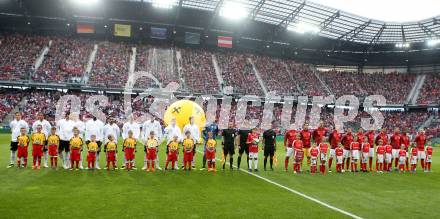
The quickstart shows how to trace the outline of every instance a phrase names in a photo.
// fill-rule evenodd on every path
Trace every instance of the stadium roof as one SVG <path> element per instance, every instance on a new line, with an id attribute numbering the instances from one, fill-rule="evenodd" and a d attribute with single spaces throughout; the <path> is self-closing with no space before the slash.
<path id="1" fill-rule="evenodd" d="M 401 23 L 381 21 L 367 18 L 329 7 L 309 1 L 291 0 L 187 0 L 160 0 L 161 3 L 166 2 L 172 5 L 214 12 L 215 14 L 225 4 L 232 1 L 240 3 L 245 8 L 248 13 L 248 17 L 255 20 L 279 26 L 292 27 L 299 25 L 306 25 L 314 27 L 318 30 L 318 35 L 329 38 L 368 44 L 405 43 L 422 42 L 440 38 L 440 17 L 435 17 L 418 21 Z M 160 1 L 155 0 L 144 0 L 153 3 Z"/>

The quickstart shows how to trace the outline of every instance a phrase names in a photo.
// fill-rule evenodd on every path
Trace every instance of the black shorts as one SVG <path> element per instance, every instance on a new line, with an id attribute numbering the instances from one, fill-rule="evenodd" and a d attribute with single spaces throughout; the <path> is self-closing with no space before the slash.
<path id="1" fill-rule="evenodd" d="M 61 140 L 59 144 L 58 152 L 61 153 L 62 151 L 69 152 L 70 152 L 70 148 L 69 146 L 70 142 L 69 141 L 65 141 Z"/>
<path id="2" fill-rule="evenodd" d="M 264 149 L 264 156 L 266 157 L 270 156 L 270 157 L 274 156 L 275 150 L 274 146 L 265 146 Z"/>
<path id="3" fill-rule="evenodd" d="M 228 154 L 232 156 L 233 155 L 235 154 L 234 145 L 231 145 L 225 144 L 223 148 L 224 157 L 225 156 L 229 155 Z"/>
<path id="4" fill-rule="evenodd" d="M 18 142 L 12 142 L 11 140 L 10 145 L 10 150 L 14 152 L 18 150 Z"/>
<path id="5" fill-rule="evenodd" d="M 43 148 L 43 152 L 47 152 L 48 150 L 48 141 L 46 140 Z"/>
<path id="6" fill-rule="evenodd" d="M 241 145 L 239 148 L 239 153 L 240 155 L 244 153 L 245 152 L 247 154 L 249 154 L 249 149 L 247 144 L 243 144 L 245 145 Z"/>

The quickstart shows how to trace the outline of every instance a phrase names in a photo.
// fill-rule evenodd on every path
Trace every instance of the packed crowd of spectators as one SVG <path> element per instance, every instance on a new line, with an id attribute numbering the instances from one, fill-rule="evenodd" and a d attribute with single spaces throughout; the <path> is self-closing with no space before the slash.
<path id="1" fill-rule="evenodd" d="M 0 121 L 2 121 L 16 106 L 21 100 L 22 98 L 22 92 L 16 92 L 12 93 L 7 90 L 0 90 Z"/>
<path id="2" fill-rule="evenodd" d="M 169 83 L 174 82 L 180 82 L 176 69 L 177 70 L 175 63 L 175 53 L 173 47 L 154 47 L 150 45 L 137 45 L 136 63 L 135 72 L 140 71 L 144 71 L 149 73 L 153 75 L 162 85 L 162 87 L 166 87 Z M 151 79 L 146 77 L 138 78 L 134 86 L 141 88 L 148 88 L 152 87 L 156 88 L 160 86 Z"/>
<path id="3" fill-rule="evenodd" d="M 264 96 L 263 91 L 253 71 L 252 64 L 248 61 L 249 55 L 235 52 L 227 52 L 223 53 L 218 53 L 216 54 L 219 67 L 222 72 L 222 76 L 224 81 L 224 86 L 232 86 L 235 93 L 238 93 L 250 95 L 257 95 Z"/>
<path id="4" fill-rule="evenodd" d="M 366 96 L 365 90 L 364 92 L 355 78 L 355 74 L 352 72 L 346 72 L 332 71 L 324 72 L 318 71 L 317 73 L 324 82 L 335 96 L 335 98 L 345 95 Z"/>
<path id="5" fill-rule="evenodd" d="M 417 98 L 417 103 L 422 104 L 427 104 L 440 103 L 440 75 L 438 74 L 427 74 L 426 77 L 425 81 L 422 88 L 421 88 L 418 99 Z"/>
<path id="6" fill-rule="evenodd" d="M 285 60 L 286 63 L 290 72 L 298 84 L 301 89 L 301 95 L 314 96 L 321 96 L 319 95 L 325 96 L 327 93 L 323 87 L 321 83 L 316 77 L 309 65 L 297 63 L 293 60 Z"/>
<path id="7" fill-rule="evenodd" d="M 182 58 L 181 56 L 182 75 L 184 79 L 186 85 L 192 92 L 199 93 L 205 93 L 212 94 L 219 93 L 219 86 L 212 59 L 212 53 L 208 51 L 204 50 L 184 49 L 180 49 Z"/>
<path id="8" fill-rule="evenodd" d="M 103 42 L 99 43 L 95 61 L 94 61 L 92 70 L 91 71 L 89 79 L 89 84 L 93 86 L 116 88 L 124 87 L 127 82 L 129 73 L 129 65 L 130 59 L 132 52 L 132 46 L 129 44 L 121 42 Z"/>
<path id="9" fill-rule="evenodd" d="M 394 72 L 392 73 L 388 73 L 376 72 L 378 73 L 366 74 L 353 74 L 353 76 L 363 90 L 370 95 L 383 95 L 386 99 L 387 103 L 395 104 L 400 103 L 400 104 L 405 103 L 406 99 L 410 92 L 415 82 L 416 75 L 412 74 L 406 74 Z"/>
<path id="10" fill-rule="evenodd" d="M 72 81 L 80 81 L 83 77 L 95 42 L 84 38 L 60 37 L 54 37 L 56 38 L 51 38 L 52 42 L 48 52 L 45 57 L 44 61 L 38 69 L 32 76 L 33 81 L 41 82 L 62 83 Z"/>
<path id="11" fill-rule="evenodd" d="M 292 76 L 287 71 L 285 63 L 281 59 L 264 56 L 253 56 L 252 58 L 261 77 L 268 91 L 276 91 L 276 94 L 284 96 L 298 94 L 299 92 L 297 88 L 297 82 L 293 80 Z"/>
<path id="12" fill-rule="evenodd" d="M 0 80 L 28 80 L 30 75 L 33 71 L 33 67 L 37 58 L 41 53 L 44 47 L 48 45 L 49 40 L 48 37 L 32 35 L 20 34 L 2 34 L 0 37 Z"/>

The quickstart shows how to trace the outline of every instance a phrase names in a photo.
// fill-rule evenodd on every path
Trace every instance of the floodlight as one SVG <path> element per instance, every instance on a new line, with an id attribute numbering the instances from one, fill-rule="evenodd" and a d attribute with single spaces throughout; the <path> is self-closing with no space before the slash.
<path id="1" fill-rule="evenodd" d="M 400 43 L 396 43 L 395 46 L 397 48 L 409 48 L 410 47 L 410 43 L 404 42 Z"/>
<path id="2" fill-rule="evenodd" d="M 71 0 L 72 3 L 80 5 L 91 5 L 96 3 L 100 0 Z"/>
<path id="3" fill-rule="evenodd" d="M 153 0 L 152 5 L 154 7 L 164 9 L 171 9 L 173 6 L 175 1 L 173 0 Z"/>
<path id="4" fill-rule="evenodd" d="M 228 19 L 237 20 L 244 18 L 248 16 L 248 12 L 243 4 L 233 1 L 227 1 L 229 2 L 225 2 L 220 11 L 220 13 L 219 11 L 220 16 L 224 17 Z"/>
<path id="5" fill-rule="evenodd" d="M 287 28 L 287 30 L 296 32 L 302 34 L 306 33 L 310 33 L 314 34 L 319 32 L 320 31 L 319 27 L 316 26 L 308 23 L 300 22 L 301 23 L 292 24 L 294 25 L 289 25 Z"/>
<path id="6" fill-rule="evenodd" d="M 432 40 L 428 40 L 427 43 L 428 46 L 433 47 L 440 43 L 440 39 L 430 39 Z"/>

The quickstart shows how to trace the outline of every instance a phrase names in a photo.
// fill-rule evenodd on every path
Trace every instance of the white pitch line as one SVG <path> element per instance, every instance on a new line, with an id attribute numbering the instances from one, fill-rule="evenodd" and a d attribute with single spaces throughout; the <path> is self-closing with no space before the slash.
<path id="1" fill-rule="evenodd" d="M 249 174 L 269 183 L 277 186 L 297 195 L 326 207 L 343 214 L 356 219 L 364 219 L 361 217 L 356 215 L 336 207 L 321 201 L 315 198 L 309 196 L 305 194 L 278 183 L 269 179 L 253 173 L 243 169 L 238 169 L 241 171 L 245 173 Z M 203 151 L 198 150 L 196 151 L 202 154 L 203 154 Z M 216 160 L 221 161 L 221 159 L 216 158 Z M 237 168 L 234 164 L 233 167 Z M 225 162 L 228 163 L 230 162 Z"/>

